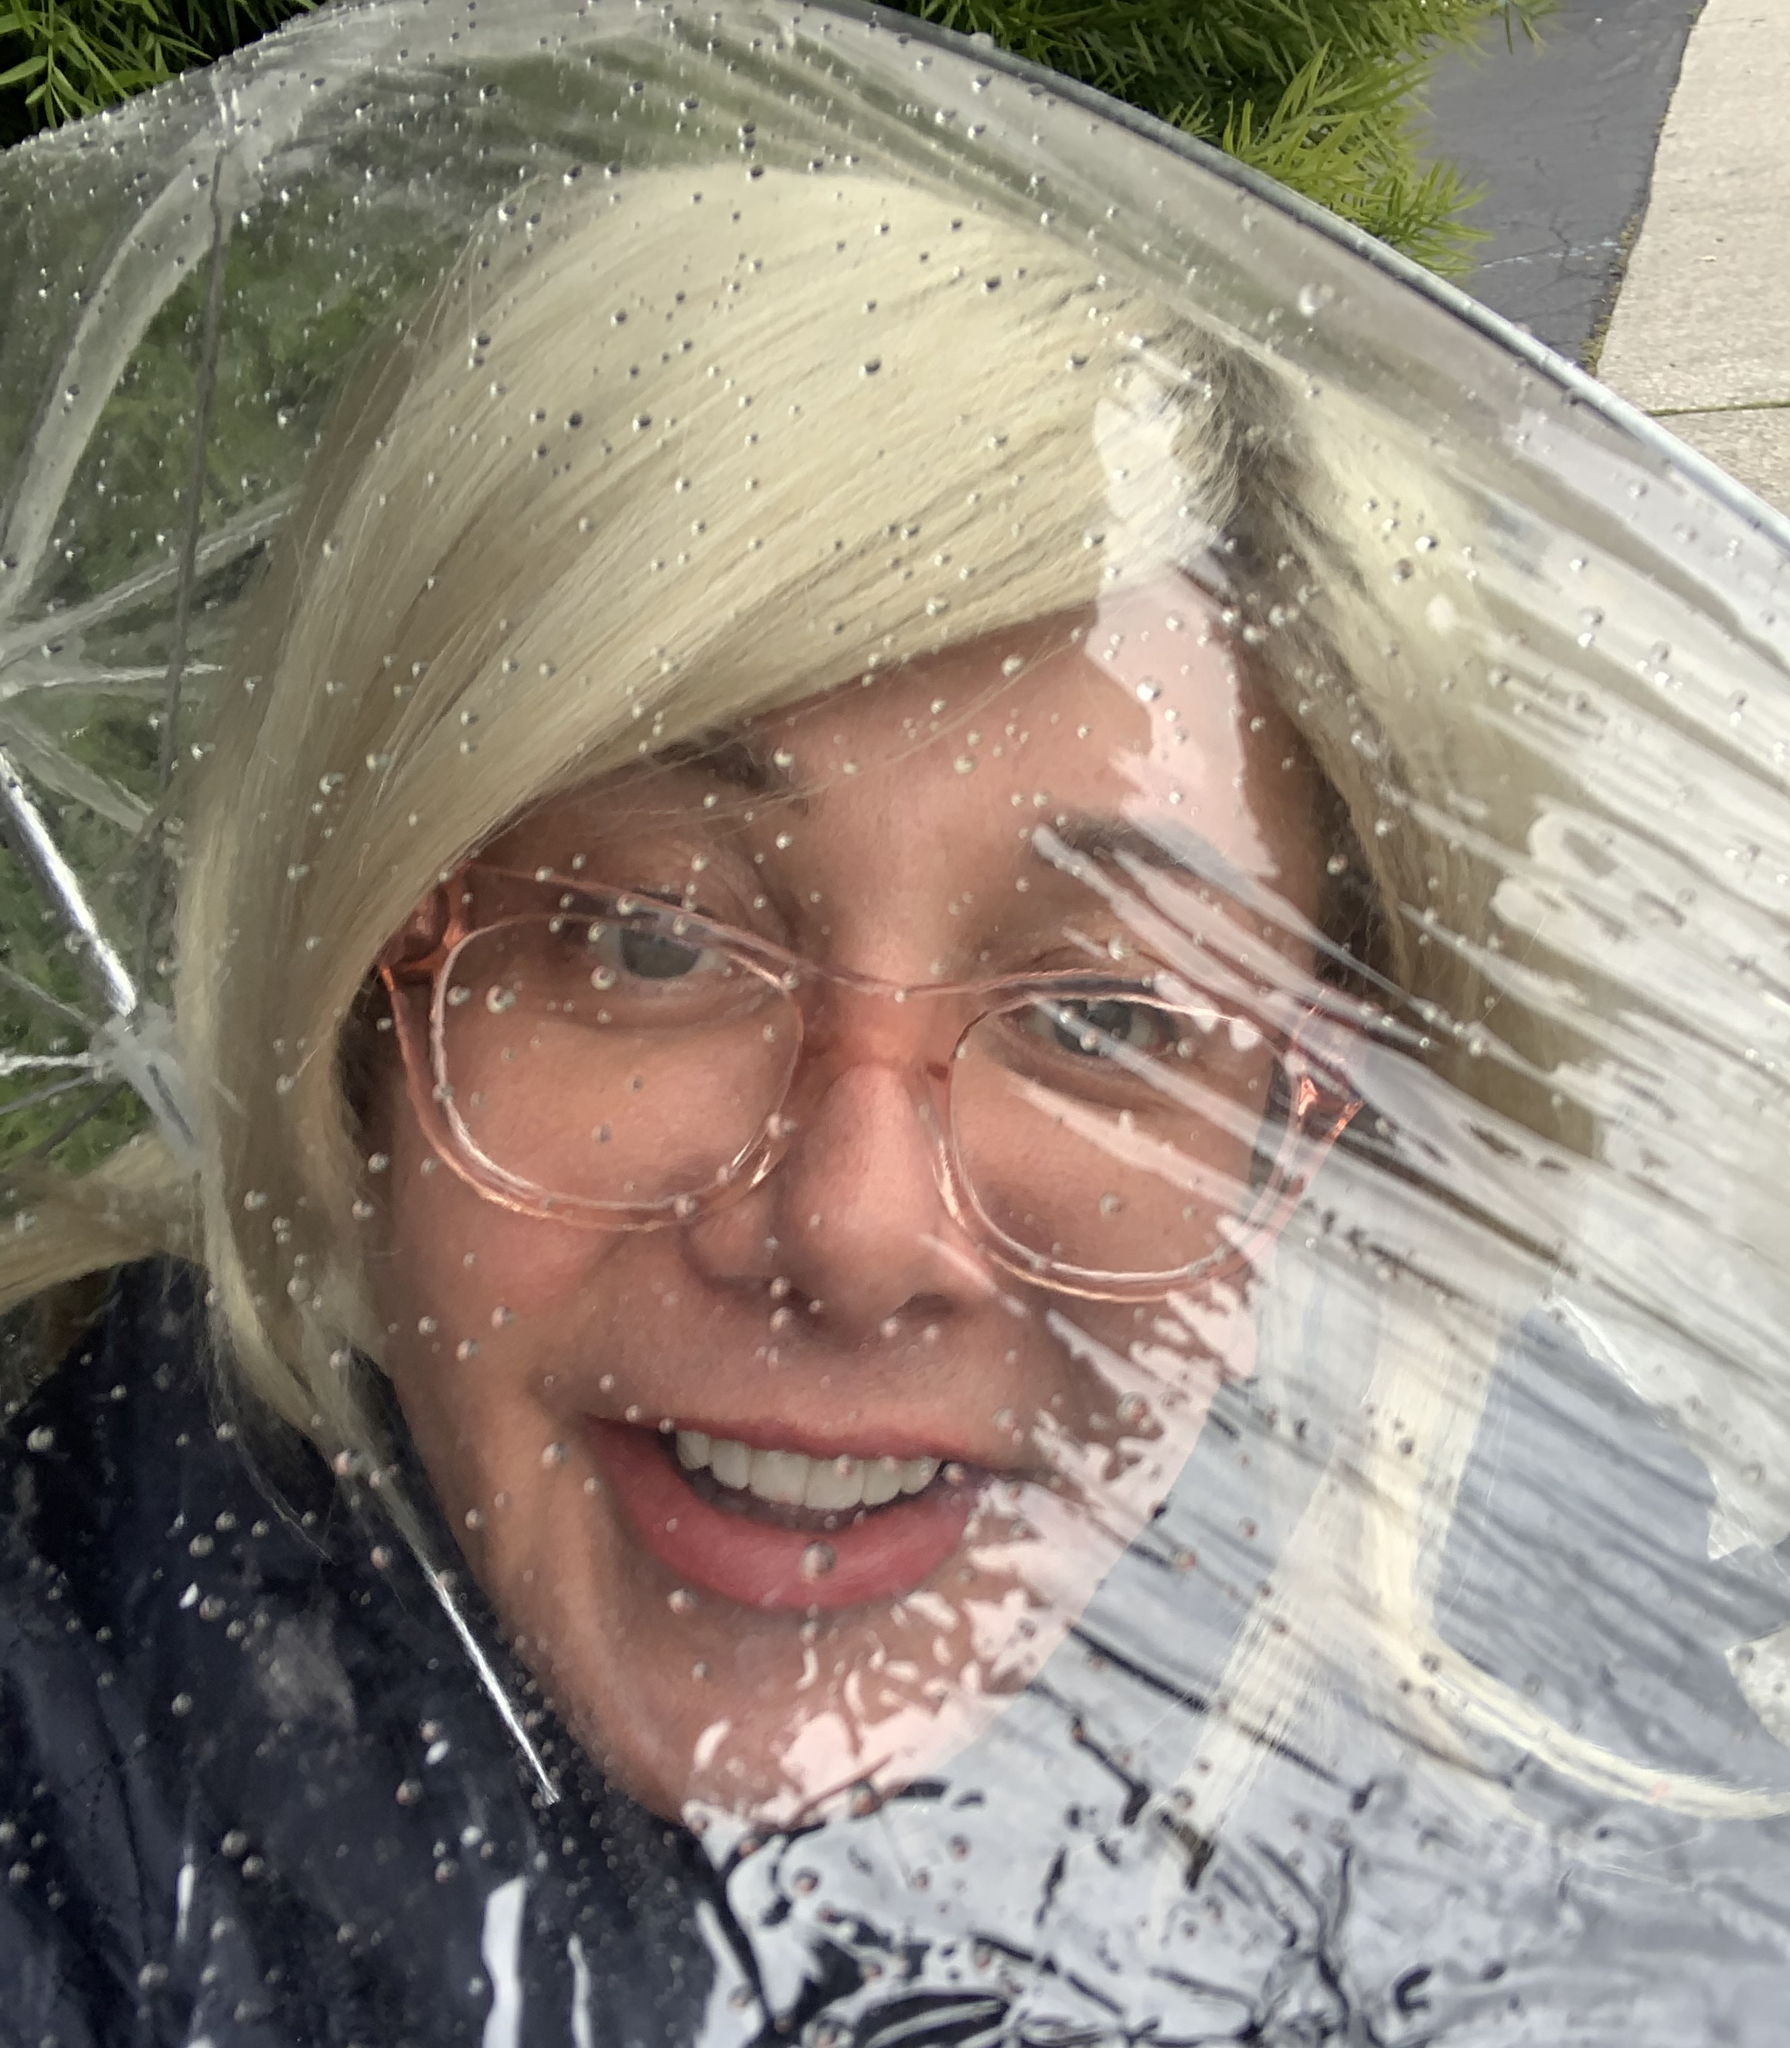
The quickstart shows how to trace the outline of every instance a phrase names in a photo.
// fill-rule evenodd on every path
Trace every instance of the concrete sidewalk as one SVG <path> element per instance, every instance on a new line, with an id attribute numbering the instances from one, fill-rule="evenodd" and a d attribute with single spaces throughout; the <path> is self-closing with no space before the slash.
<path id="1" fill-rule="evenodd" d="M 1790 511 L 1790 0 L 1710 0 L 1690 38 L 1656 158 L 1650 200 L 1596 369 L 1603 380 L 1775 504 Z"/>

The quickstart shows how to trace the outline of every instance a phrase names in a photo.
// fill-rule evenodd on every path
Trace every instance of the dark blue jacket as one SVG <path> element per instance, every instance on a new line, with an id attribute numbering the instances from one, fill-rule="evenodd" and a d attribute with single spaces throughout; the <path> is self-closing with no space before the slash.
<path id="1" fill-rule="evenodd" d="M 697 1900 L 723 1905 L 696 1844 L 603 1786 L 536 1701 L 529 1714 L 562 1796 L 544 1807 L 415 1563 L 357 1513 L 315 1453 L 254 1454 L 222 1415 L 200 1356 L 191 1276 L 148 1266 L 126 1273 L 93 1336 L 10 1424 L 0 1461 L 0 2041 L 36 2048 L 114 2048 L 208 2041 L 213 2048 L 536 2042 L 656 2044 L 692 2038 L 714 1973 L 694 1919 Z"/>

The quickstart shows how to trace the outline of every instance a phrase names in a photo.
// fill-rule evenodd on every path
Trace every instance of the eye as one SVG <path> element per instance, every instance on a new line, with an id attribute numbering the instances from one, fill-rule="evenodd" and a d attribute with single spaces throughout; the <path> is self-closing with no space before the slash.
<path id="1" fill-rule="evenodd" d="M 587 930 L 587 946 L 600 974 L 621 974 L 638 981 L 676 982 L 725 969 L 727 963 L 725 954 L 681 935 L 668 923 L 625 923 L 594 920 Z"/>
<path id="2" fill-rule="evenodd" d="M 1152 1057 L 1170 1049 L 1181 1038 L 1183 1021 L 1176 1013 L 1142 1001 L 1113 996 L 1086 1000 L 1059 1000 L 1036 1003 L 1022 1014 L 1022 1028 L 1064 1052 L 1097 1060 L 1123 1049 Z"/>
<path id="3" fill-rule="evenodd" d="M 618 933 L 617 950 L 620 962 L 627 972 L 643 979 L 666 980 L 679 979 L 696 972 L 703 966 L 707 950 L 661 931 L 625 928 Z"/>

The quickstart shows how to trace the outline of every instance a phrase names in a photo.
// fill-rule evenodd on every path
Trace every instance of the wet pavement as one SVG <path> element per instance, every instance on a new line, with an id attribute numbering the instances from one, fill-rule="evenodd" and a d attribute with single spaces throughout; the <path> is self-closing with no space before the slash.
<path id="1" fill-rule="evenodd" d="M 1621 282 L 1627 246 L 1646 205 L 1655 154 L 1686 44 L 1704 0 L 1560 0 L 1536 41 L 1492 32 L 1479 51 L 1445 57 L 1430 98 L 1435 146 L 1487 192 L 1470 219 L 1490 234 L 1464 284 L 1469 291 L 1577 362 L 1590 362 Z"/>
<path id="2" fill-rule="evenodd" d="M 1774 505 L 1790 511 L 1790 118 L 1790 0 L 1561 0 L 1537 44 L 1492 37 L 1482 52 L 1447 59 L 1431 99 L 1434 145 L 1488 190 L 1473 220 L 1490 231 L 1466 289 L 1588 368 Z"/>

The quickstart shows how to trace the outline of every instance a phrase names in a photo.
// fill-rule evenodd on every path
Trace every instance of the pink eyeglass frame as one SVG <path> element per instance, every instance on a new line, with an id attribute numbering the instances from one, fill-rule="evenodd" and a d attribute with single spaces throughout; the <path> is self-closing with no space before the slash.
<path id="1" fill-rule="evenodd" d="M 952 1221 L 1004 1270 L 1031 1285 L 1085 1299 L 1158 1301 L 1193 1284 L 1221 1279 L 1254 1262 L 1285 1226 L 1326 1154 L 1364 1105 L 1300 1040 L 1323 1013 L 1310 1007 L 1290 1032 L 1250 1015 L 1277 1054 L 1294 1090 L 1287 1134 L 1265 1187 L 1273 1194 L 1237 1226 L 1227 1247 L 1192 1266 L 1151 1274 L 1107 1272 L 1048 1262 L 1005 1235 L 979 1207 L 957 1154 L 949 1103 L 953 1063 L 965 1037 L 989 1016 L 1032 1001 L 1087 1001 L 1102 995 L 1139 1001 L 1136 980 L 1079 971 L 912 985 L 822 966 L 649 892 L 595 885 L 542 870 L 526 871 L 472 859 L 445 878 L 381 955 L 375 970 L 385 988 L 417 1124 L 436 1157 L 478 1195 L 518 1214 L 593 1229 L 633 1232 L 682 1224 L 745 1197 L 780 1166 L 795 1128 L 777 1114 L 709 1189 L 644 1205 L 545 1194 L 485 1157 L 452 1112 L 442 1050 L 448 973 L 461 948 L 475 936 L 545 917 L 604 915 L 623 921 L 645 913 L 677 919 L 674 936 L 723 948 L 789 1001 L 799 1026 L 783 1102 L 799 1069 L 809 1020 L 802 992 L 819 983 L 886 1000 L 1002 998 L 976 1006 L 943 1060 L 921 1061 L 930 1090 L 918 1103 L 930 1143 L 935 1181 Z M 481 919 L 467 915 L 465 881 L 480 875 L 561 894 L 555 909 Z"/>

